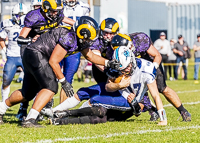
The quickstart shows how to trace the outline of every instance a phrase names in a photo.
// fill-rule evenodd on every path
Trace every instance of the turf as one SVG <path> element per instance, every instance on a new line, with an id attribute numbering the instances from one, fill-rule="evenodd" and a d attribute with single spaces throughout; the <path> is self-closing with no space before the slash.
<path id="1" fill-rule="evenodd" d="M 48 120 L 43 121 L 39 122 L 47 128 L 31 128 L 27 129 L 20 126 L 20 123 L 15 117 L 19 108 L 19 105 L 14 106 L 9 109 L 4 116 L 4 120 L 5 124 L 1 125 L 0 130 L 0 142 L 43 142 L 47 143 L 52 142 L 101 142 L 105 143 L 110 142 L 110 143 L 123 142 L 142 142 L 149 143 L 172 142 L 176 143 L 178 142 L 182 143 L 191 142 L 200 142 L 200 115 L 199 111 L 200 107 L 200 96 L 199 98 L 200 87 L 199 89 L 200 84 L 194 84 L 193 75 L 194 66 L 188 66 L 188 80 L 185 81 L 181 79 L 181 76 L 179 76 L 179 80 L 175 81 L 167 81 L 168 86 L 175 90 L 178 94 L 181 100 L 185 107 L 192 115 L 192 122 L 183 122 L 178 111 L 174 107 L 170 106 L 169 102 L 161 95 L 162 100 L 164 105 L 166 105 L 165 109 L 167 114 L 168 121 L 168 125 L 163 127 L 156 124 L 159 122 L 150 122 L 148 121 L 150 117 L 148 113 L 143 113 L 138 117 L 133 117 L 124 122 L 108 122 L 103 124 L 89 125 L 91 124 L 79 125 L 67 125 L 59 126 L 49 125 Z M 76 77 L 73 86 L 75 91 L 81 87 L 91 85 L 95 83 L 85 83 L 76 81 Z M 11 87 L 11 92 L 17 89 L 21 88 L 21 84 L 13 81 Z M 58 105 L 59 101 L 59 96 L 58 94 L 54 96 L 55 101 L 54 106 Z M 29 108 L 29 110 L 32 104 L 31 101 Z M 194 104 L 187 104 L 192 103 Z"/>

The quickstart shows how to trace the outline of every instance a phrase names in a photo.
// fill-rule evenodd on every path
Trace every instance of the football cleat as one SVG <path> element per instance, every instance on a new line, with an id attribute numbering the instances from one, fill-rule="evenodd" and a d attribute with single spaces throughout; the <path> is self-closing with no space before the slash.
<path id="1" fill-rule="evenodd" d="M 157 121 L 159 118 L 159 116 L 157 112 L 148 113 L 151 115 L 149 122 L 150 121 Z"/>
<path id="2" fill-rule="evenodd" d="M 25 116 L 26 118 L 27 114 L 27 108 L 20 108 L 17 115 L 16 114 L 16 118 L 20 119 L 18 120 L 21 121 L 22 121 Z"/>
<path id="3" fill-rule="evenodd" d="M 43 115 L 39 114 L 37 118 L 36 117 L 36 121 L 41 121 L 45 120 Z"/>
<path id="4" fill-rule="evenodd" d="M 191 115 L 187 110 L 186 112 L 182 111 L 181 110 L 181 115 L 183 119 L 183 121 L 187 122 L 191 121 Z"/>
<path id="5" fill-rule="evenodd" d="M 41 114 L 47 116 L 49 118 L 53 118 L 53 112 L 51 108 L 43 108 L 40 112 Z"/>
<path id="6" fill-rule="evenodd" d="M 59 125 L 59 120 L 61 119 L 57 118 L 49 118 L 49 121 L 50 125 Z"/>
<path id="7" fill-rule="evenodd" d="M 31 118 L 32 119 L 22 121 L 21 124 L 22 127 L 27 128 L 32 128 L 33 127 L 37 128 L 41 128 L 45 127 L 41 125 L 36 122 L 36 120 Z"/>
<path id="8" fill-rule="evenodd" d="M 70 116 L 69 110 L 66 110 L 62 111 L 55 111 L 54 113 L 54 117 L 57 118 L 61 118 Z"/>
<path id="9" fill-rule="evenodd" d="M 3 121 L 3 116 L 4 115 L 0 114 L 0 125 L 5 123 Z"/>

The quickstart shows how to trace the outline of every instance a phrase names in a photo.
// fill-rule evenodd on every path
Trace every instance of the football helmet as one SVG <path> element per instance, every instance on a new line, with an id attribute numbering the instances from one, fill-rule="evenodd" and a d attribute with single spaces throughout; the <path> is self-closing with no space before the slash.
<path id="1" fill-rule="evenodd" d="M 77 1 L 75 0 L 64 0 L 65 4 L 71 7 L 75 6 L 77 3 Z"/>
<path id="2" fill-rule="evenodd" d="M 131 50 L 126 46 L 118 46 L 118 48 L 116 48 L 113 54 L 113 59 L 118 61 L 120 64 L 119 70 L 124 74 L 127 75 L 132 75 L 134 71 L 136 68 L 136 62 L 135 57 L 132 51 L 133 50 Z M 128 71 L 125 69 L 129 67 L 130 66 L 130 70 Z M 131 66 L 129 65 L 131 64 Z"/>
<path id="3" fill-rule="evenodd" d="M 101 22 L 100 29 L 100 37 L 103 41 L 105 45 L 109 45 L 107 44 L 112 40 L 107 38 L 105 39 L 103 36 L 106 34 L 104 33 L 117 34 L 119 31 L 119 25 L 117 21 L 115 19 L 111 18 L 107 18 Z"/>
<path id="4" fill-rule="evenodd" d="M 74 31 L 75 31 L 78 38 L 79 43 L 83 46 L 88 46 L 92 44 L 94 40 L 95 41 L 98 37 L 99 33 L 99 30 L 97 22 L 92 18 L 88 16 L 84 16 L 80 17 L 80 19 L 76 21 L 73 27 Z"/>
<path id="5" fill-rule="evenodd" d="M 130 37 L 128 35 L 119 33 L 113 37 L 111 41 L 111 45 L 114 51 L 117 47 L 118 49 L 118 46 L 125 46 L 132 50 L 134 53 L 135 49 L 135 46 L 134 46 L 132 41 Z"/>
<path id="6" fill-rule="evenodd" d="M 26 14 L 27 14 L 28 11 L 26 5 L 23 4 L 23 3 L 19 3 L 15 5 L 12 10 L 12 18 L 16 23 L 20 24 L 20 17 Z"/>
<path id="7" fill-rule="evenodd" d="M 39 9 L 39 5 L 41 8 L 42 4 L 42 0 L 31 0 L 31 9 L 38 9 L 34 7 L 38 6 Z"/>
<path id="8" fill-rule="evenodd" d="M 50 20 L 56 20 L 58 17 L 60 13 L 63 8 L 63 4 L 61 0 L 43 0 L 42 4 L 42 8 L 46 15 Z M 53 13 L 56 12 L 58 13 L 54 15 Z"/>

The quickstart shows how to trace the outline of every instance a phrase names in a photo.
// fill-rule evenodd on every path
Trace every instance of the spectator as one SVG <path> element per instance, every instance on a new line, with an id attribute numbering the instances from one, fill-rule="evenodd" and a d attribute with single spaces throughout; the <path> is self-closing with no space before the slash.
<path id="1" fill-rule="evenodd" d="M 199 67 L 200 57 L 200 34 L 197 35 L 197 40 L 198 41 L 194 42 L 193 49 L 195 53 L 194 54 L 195 59 L 194 74 L 194 81 L 195 79 L 194 83 L 198 84 L 199 83 L 198 78 Z"/>
<path id="2" fill-rule="evenodd" d="M 176 64 L 176 71 L 175 76 L 176 74 L 175 78 L 177 81 L 178 77 L 178 67 L 180 66 L 178 66 L 181 61 L 182 61 L 183 65 L 184 73 L 184 80 L 187 80 L 187 74 L 186 59 L 187 59 L 186 55 L 186 51 L 187 51 L 189 47 L 186 41 L 184 41 L 184 39 L 182 35 L 179 35 L 178 37 L 178 41 L 174 46 L 173 52 L 177 55 Z"/>
<path id="3" fill-rule="evenodd" d="M 169 67 L 168 65 L 169 70 L 169 74 L 170 78 L 168 78 L 172 81 L 174 79 L 175 75 L 176 61 L 176 56 L 173 51 L 174 45 L 176 42 L 176 40 L 175 39 L 171 39 L 170 42 L 171 49 L 170 53 L 168 57 Z M 172 75 L 172 71 L 171 73 L 172 68 L 173 66 L 173 78 Z"/>
<path id="4" fill-rule="evenodd" d="M 168 57 L 170 53 L 170 48 L 171 50 L 170 46 L 170 42 L 167 40 L 166 39 L 166 34 L 163 32 L 161 32 L 160 35 L 160 39 L 157 39 L 154 44 L 154 47 L 158 50 L 162 57 L 162 62 L 164 63 L 168 63 Z M 164 72 L 165 70 L 164 75 L 166 80 L 167 78 L 167 65 L 164 65 Z"/>
<path id="5" fill-rule="evenodd" d="M 89 83 L 90 82 L 89 75 L 91 75 L 91 81 L 94 82 L 95 81 L 93 77 L 92 70 L 92 63 L 87 60 L 86 59 L 85 64 L 86 65 L 84 69 L 85 77 L 84 83 L 85 81 L 85 83 Z"/>

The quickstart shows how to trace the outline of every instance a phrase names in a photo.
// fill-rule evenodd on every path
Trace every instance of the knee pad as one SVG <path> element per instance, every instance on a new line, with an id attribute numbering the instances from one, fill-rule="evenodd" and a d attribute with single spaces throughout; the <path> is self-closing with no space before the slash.
<path id="1" fill-rule="evenodd" d="M 105 116 L 107 112 L 107 109 L 103 107 L 99 106 L 101 107 L 92 107 L 91 109 L 94 115 L 101 117 Z"/>

